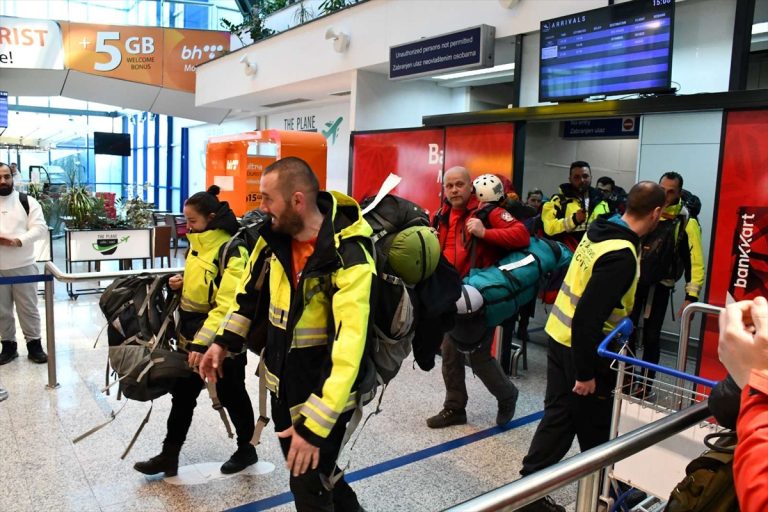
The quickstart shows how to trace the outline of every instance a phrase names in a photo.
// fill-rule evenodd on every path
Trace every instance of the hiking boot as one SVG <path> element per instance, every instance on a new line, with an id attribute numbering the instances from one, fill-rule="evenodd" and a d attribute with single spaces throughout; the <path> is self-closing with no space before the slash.
<path id="1" fill-rule="evenodd" d="M 17 343 L 14 341 L 2 341 L 2 352 L 0 352 L 0 365 L 6 364 L 18 357 L 17 347 Z"/>
<path id="2" fill-rule="evenodd" d="M 176 476 L 178 472 L 178 454 L 174 455 L 170 454 L 162 453 L 148 460 L 135 463 L 134 469 L 139 472 L 148 475 L 152 475 L 160 473 L 164 473 L 166 477 Z"/>
<path id="3" fill-rule="evenodd" d="M 510 398 L 503 401 L 504 402 L 499 402 L 496 422 L 498 426 L 503 426 L 510 422 L 514 416 L 519 393 L 518 389 L 514 386 L 514 394 Z"/>
<path id="4" fill-rule="evenodd" d="M 467 424 L 467 419 L 465 409 L 455 409 L 445 408 L 436 415 L 427 419 L 426 421 L 429 428 L 443 428 L 454 425 Z"/>
<path id="5" fill-rule="evenodd" d="M 0 388 L 0 401 L 2 401 L 6 400 L 9 396 L 9 394 L 7 390 L 1 387 Z"/>
<path id="6" fill-rule="evenodd" d="M 558 504 L 548 495 L 521 508 L 517 509 L 518 512 L 565 512 L 566 508 Z"/>
<path id="7" fill-rule="evenodd" d="M 41 364 L 48 362 L 48 358 L 41 346 L 41 339 L 36 339 L 28 342 L 27 341 L 28 359 L 36 363 Z"/>
<path id="8" fill-rule="evenodd" d="M 239 472 L 258 461 L 258 457 L 255 447 L 249 444 L 244 446 L 239 447 L 230 458 L 230 459 L 223 464 L 220 469 L 221 473 L 226 474 L 231 474 Z"/>

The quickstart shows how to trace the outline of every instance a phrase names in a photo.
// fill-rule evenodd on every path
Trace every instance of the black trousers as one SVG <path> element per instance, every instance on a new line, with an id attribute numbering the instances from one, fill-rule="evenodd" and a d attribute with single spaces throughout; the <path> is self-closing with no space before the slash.
<path id="1" fill-rule="evenodd" d="M 470 365 L 473 371 L 481 380 L 490 393 L 500 402 L 511 399 L 515 392 L 515 386 L 503 372 L 499 363 L 491 354 L 490 349 L 493 338 L 493 330 L 489 330 L 489 332 L 479 348 L 468 355 Z M 442 373 L 446 389 L 444 407 L 450 409 L 465 409 L 468 400 L 468 396 L 465 380 L 465 365 L 466 355 L 458 350 L 455 343 L 450 339 L 450 334 L 446 334 L 441 346 L 442 360 Z"/>
<path id="2" fill-rule="evenodd" d="M 550 338 L 548 342 L 547 380 L 544 415 L 537 428 L 520 472 L 524 476 L 555 464 L 565 457 L 571 446 L 575 436 L 578 440 L 582 452 L 609 441 L 613 401 L 611 393 L 615 384 L 615 375 L 608 367 L 608 361 L 596 374 L 596 393 L 586 396 L 576 395 L 572 390 L 575 383 L 575 370 L 571 349 Z"/>
<path id="3" fill-rule="evenodd" d="M 219 399 L 227 411 L 237 434 L 237 446 L 244 446 L 250 443 L 254 432 L 254 414 L 251 402 L 245 387 L 245 369 L 247 357 L 244 353 L 232 358 L 228 357 L 224 359 L 223 368 L 223 378 L 217 379 L 216 388 Z M 187 378 L 178 380 L 171 391 L 172 399 L 172 406 L 167 422 L 167 432 L 164 444 L 165 449 L 179 451 L 184 442 L 192 422 L 193 413 L 199 395 L 204 386 L 203 380 L 197 374 L 191 373 Z"/>
<path id="4" fill-rule="evenodd" d="M 518 328 L 518 332 L 523 332 L 527 334 L 528 327 L 530 319 L 534 317 L 537 297 L 529 302 L 521 306 L 516 314 L 506 320 L 502 324 L 501 355 L 501 366 L 506 373 L 510 373 L 512 361 L 512 345 L 514 337 L 516 324 Z"/>
<path id="5" fill-rule="evenodd" d="M 643 320 L 642 333 L 643 356 L 642 361 L 658 364 L 660 359 L 660 340 L 661 332 L 672 289 L 661 284 L 650 286 L 638 282 L 633 310 L 630 317 L 636 328 L 630 340 L 630 347 L 634 353 L 637 347 L 637 329 L 640 319 L 644 317 L 646 308 L 649 304 L 650 308 L 649 316 Z M 650 380 L 655 377 L 655 372 L 648 370 L 647 375 Z M 652 296 L 648 295 L 652 290 Z"/>
<path id="6" fill-rule="evenodd" d="M 336 463 L 347 424 L 354 411 L 350 411 L 341 415 L 327 438 L 326 443 L 320 447 L 320 459 L 317 469 L 309 469 L 304 474 L 297 477 L 290 475 L 289 485 L 294 497 L 296 510 L 300 512 L 357 512 L 361 509 L 355 493 L 344 478 L 339 479 L 331 491 L 327 491 L 320 476 L 330 476 L 336 467 Z M 271 409 L 276 425 L 286 425 L 291 424 L 290 410 L 284 401 L 279 401 L 272 396 Z M 281 449 L 286 459 L 290 446 L 291 438 L 279 438 Z"/>

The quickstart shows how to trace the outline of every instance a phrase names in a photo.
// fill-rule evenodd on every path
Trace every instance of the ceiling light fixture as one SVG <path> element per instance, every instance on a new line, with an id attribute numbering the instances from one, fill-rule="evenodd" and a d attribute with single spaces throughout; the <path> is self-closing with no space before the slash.
<path id="1" fill-rule="evenodd" d="M 447 80 L 477 76 L 514 70 L 514 63 L 510 63 L 506 64 L 503 64 L 489 68 L 485 68 L 481 69 L 452 73 L 432 77 L 435 79 L 442 80 Z"/>
<path id="2" fill-rule="evenodd" d="M 325 40 L 333 40 L 334 50 L 338 53 L 343 53 L 348 49 L 350 41 L 350 36 L 344 32 L 338 31 L 340 32 L 335 31 L 333 27 L 329 27 L 325 34 Z"/>

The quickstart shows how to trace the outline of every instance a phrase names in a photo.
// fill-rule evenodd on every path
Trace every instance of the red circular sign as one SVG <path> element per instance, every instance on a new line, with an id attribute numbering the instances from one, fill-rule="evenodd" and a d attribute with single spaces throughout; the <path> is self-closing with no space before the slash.
<path id="1" fill-rule="evenodd" d="M 623 130 L 626 131 L 630 131 L 634 129 L 634 119 L 632 118 L 624 118 L 623 123 Z"/>

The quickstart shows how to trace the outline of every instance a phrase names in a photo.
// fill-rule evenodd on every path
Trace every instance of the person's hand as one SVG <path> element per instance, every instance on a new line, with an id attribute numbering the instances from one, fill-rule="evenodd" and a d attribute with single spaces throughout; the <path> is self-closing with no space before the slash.
<path id="1" fill-rule="evenodd" d="M 691 300 L 684 300 L 679 309 L 677 313 L 677 317 L 678 319 L 682 318 L 682 315 L 684 310 L 687 306 L 691 304 Z"/>
<path id="2" fill-rule="evenodd" d="M 763 297 L 759 297 L 751 301 L 742 301 L 729 305 L 720 313 L 719 322 L 720 333 L 718 348 L 718 356 L 737 384 L 742 388 L 748 383 L 750 373 L 753 369 L 768 373 L 768 301 Z"/>
<path id="3" fill-rule="evenodd" d="M 481 220 L 476 218 L 471 218 L 466 221 L 466 229 L 469 234 L 478 238 L 484 238 L 485 233 L 486 229 Z"/>
<path id="4" fill-rule="evenodd" d="M 286 462 L 287 467 L 295 478 L 305 473 L 309 468 L 316 469 L 319 463 L 319 448 L 311 444 L 300 436 L 292 426 L 287 429 L 277 433 L 279 438 L 291 438 L 290 446 Z"/>
<path id="5" fill-rule="evenodd" d="M 587 381 L 576 381 L 574 386 L 572 390 L 576 394 L 584 396 L 595 393 L 596 387 L 596 382 L 594 378 Z"/>
<path id="6" fill-rule="evenodd" d="M 22 245 L 21 241 L 18 239 L 8 238 L 4 237 L 0 237 L 0 246 L 15 247 L 21 247 Z"/>
<path id="7" fill-rule="evenodd" d="M 170 277 L 168 281 L 168 285 L 171 290 L 176 291 L 180 290 L 183 285 L 183 277 L 180 273 Z"/>
<path id="8" fill-rule="evenodd" d="M 190 368 L 194 368 L 199 366 L 203 358 L 203 353 L 198 352 L 194 351 L 190 351 L 188 354 L 188 364 Z"/>
<path id="9" fill-rule="evenodd" d="M 574 213 L 573 218 L 576 224 L 579 225 L 583 224 L 586 220 L 586 212 L 584 209 L 580 209 Z"/>
<path id="10" fill-rule="evenodd" d="M 204 380 L 215 384 L 219 377 L 223 377 L 223 366 L 222 364 L 226 355 L 226 349 L 220 345 L 213 343 L 208 349 L 202 358 L 199 363 L 198 373 Z"/>

